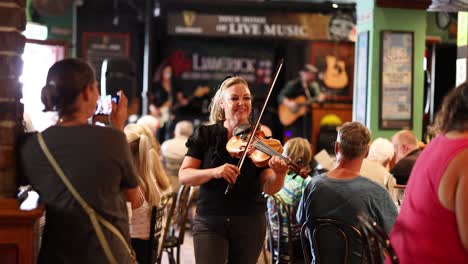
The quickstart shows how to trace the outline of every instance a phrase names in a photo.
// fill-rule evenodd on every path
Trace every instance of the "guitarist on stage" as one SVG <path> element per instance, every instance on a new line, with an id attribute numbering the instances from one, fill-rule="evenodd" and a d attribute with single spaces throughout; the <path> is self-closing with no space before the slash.
<path id="1" fill-rule="evenodd" d="M 285 128 L 285 134 L 288 138 L 297 137 L 305 138 L 310 140 L 312 131 L 312 115 L 310 114 L 312 102 L 321 102 L 325 100 L 325 95 L 320 90 L 320 86 L 316 79 L 318 71 L 316 67 L 307 63 L 299 72 L 299 77 L 288 82 L 278 96 L 279 108 L 279 117 L 281 122 Z"/>
<path id="2" fill-rule="evenodd" d="M 172 138 L 172 135 L 175 125 L 173 121 L 177 118 L 178 112 L 173 110 L 174 105 L 187 105 L 188 101 L 181 90 L 177 86 L 174 79 L 172 66 L 166 62 L 162 62 L 155 74 L 150 92 L 148 94 L 150 106 L 149 107 L 150 114 L 158 118 L 161 124 L 161 128 L 158 133 L 158 139 L 161 143 L 167 138 Z"/>

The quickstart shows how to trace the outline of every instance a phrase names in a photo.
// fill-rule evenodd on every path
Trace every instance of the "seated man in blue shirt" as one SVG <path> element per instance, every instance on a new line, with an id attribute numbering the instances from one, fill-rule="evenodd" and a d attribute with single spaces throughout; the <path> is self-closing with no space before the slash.
<path id="1" fill-rule="evenodd" d="M 348 122 L 340 127 L 335 145 L 335 151 L 337 155 L 337 163 L 335 168 L 329 172 L 312 178 L 305 189 L 297 213 L 297 219 L 299 223 L 319 218 L 330 218 L 342 221 L 358 227 L 357 214 L 363 212 L 369 216 L 388 233 L 392 226 L 397 215 L 397 209 L 387 190 L 378 184 L 360 175 L 360 170 L 363 160 L 368 155 L 370 136 L 368 129 L 358 122 Z M 334 238 L 333 232 L 325 236 L 319 236 L 318 243 L 321 249 L 320 256 L 320 263 L 343 263 L 343 254 L 339 254 L 340 248 L 340 240 Z M 357 238 L 350 240 L 348 263 L 361 263 L 362 246 Z"/>

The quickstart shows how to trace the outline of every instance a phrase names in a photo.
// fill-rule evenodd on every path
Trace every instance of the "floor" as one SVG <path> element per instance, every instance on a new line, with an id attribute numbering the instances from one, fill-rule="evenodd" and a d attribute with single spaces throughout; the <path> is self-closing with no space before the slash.
<path id="1" fill-rule="evenodd" d="M 181 259 L 180 263 L 183 264 L 195 264 L 194 252 L 193 243 L 193 237 L 190 230 L 187 230 L 185 234 L 185 239 L 181 249 Z M 264 252 L 263 251 L 257 263 L 258 264 L 264 264 L 268 263 L 269 256 L 268 253 L 264 254 Z M 164 254 L 162 263 L 165 264 L 169 264 L 169 262 L 166 254 Z M 266 257 L 267 263 L 265 260 Z"/>

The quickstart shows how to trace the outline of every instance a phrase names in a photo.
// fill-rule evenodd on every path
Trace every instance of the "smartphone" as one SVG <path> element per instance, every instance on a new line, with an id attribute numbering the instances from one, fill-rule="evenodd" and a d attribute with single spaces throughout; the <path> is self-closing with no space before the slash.
<path id="1" fill-rule="evenodd" d="M 119 104 L 120 98 L 120 96 L 118 95 L 113 95 L 111 98 L 112 102 L 115 102 L 113 103 Z"/>
<path id="2" fill-rule="evenodd" d="M 110 115 L 112 111 L 112 101 L 117 102 L 118 102 L 118 96 L 115 100 L 111 95 L 105 95 L 107 96 L 99 97 L 98 99 L 96 107 L 95 115 Z"/>

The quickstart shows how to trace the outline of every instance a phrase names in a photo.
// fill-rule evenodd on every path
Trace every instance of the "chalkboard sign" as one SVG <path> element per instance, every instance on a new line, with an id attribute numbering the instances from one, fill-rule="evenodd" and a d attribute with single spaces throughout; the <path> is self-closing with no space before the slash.
<path id="1" fill-rule="evenodd" d="M 130 37 L 129 33 L 93 32 L 84 32 L 82 40 L 82 51 L 83 57 L 86 61 L 92 65 L 95 71 L 97 80 L 100 80 L 101 76 L 101 70 L 102 62 L 106 59 L 129 58 L 130 48 Z"/>

